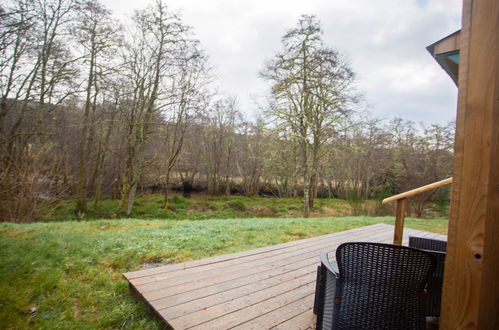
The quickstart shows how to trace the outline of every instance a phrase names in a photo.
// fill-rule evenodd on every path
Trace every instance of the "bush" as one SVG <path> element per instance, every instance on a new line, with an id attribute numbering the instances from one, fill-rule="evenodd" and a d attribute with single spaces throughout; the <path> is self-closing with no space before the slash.
<path id="1" fill-rule="evenodd" d="M 348 189 L 347 194 L 347 200 L 351 207 L 352 211 L 352 215 L 357 216 L 357 215 L 361 215 L 366 213 L 366 211 L 364 207 L 364 203 L 361 199 L 359 190 L 355 187 L 352 187 Z"/>
<path id="2" fill-rule="evenodd" d="M 212 203 L 208 205 L 208 209 L 212 210 L 213 211 L 217 211 L 219 209 L 217 205 L 216 204 L 212 204 Z"/>
<path id="3" fill-rule="evenodd" d="M 247 209 L 247 207 L 243 201 L 238 200 L 235 200 L 227 202 L 226 206 L 229 208 L 231 208 L 238 211 L 246 211 Z"/>
<path id="4" fill-rule="evenodd" d="M 188 199 L 181 196 L 175 195 L 173 195 L 170 200 L 170 202 L 167 208 L 173 211 L 180 210 L 184 210 L 189 206 L 189 202 L 190 203 Z"/>
<path id="5" fill-rule="evenodd" d="M 254 206 L 250 208 L 250 211 L 253 216 L 262 217 L 275 217 L 277 213 L 278 212 L 274 209 L 269 207 L 261 206 Z"/>

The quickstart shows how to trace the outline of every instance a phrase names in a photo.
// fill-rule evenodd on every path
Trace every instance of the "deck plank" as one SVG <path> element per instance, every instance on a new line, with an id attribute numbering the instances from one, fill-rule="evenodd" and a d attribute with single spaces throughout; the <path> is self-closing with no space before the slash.
<path id="1" fill-rule="evenodd" d="M 259 316 L 249 321 L 239 325 L 233 328 L 234 329 L 242 330 L 246 329 L 251 330 L 255 330 L 272 328 L 286 321 L 294 318 L 310 309 L 311 304 L 313 304 L 314 298 L 314 294 L 310 294 L 289 304 L 283 306 L 268 313 Z M 288 330 L 291 327 L 295 327 L 296 325 L 289 324 Z M 306 325 L 310 327 L 310 324 Z"/>
<path id="2" fill-rule="evenodd" d="M 315 316 L 312 312 L 316 268 L 319 262 L 319 251 L 329 252 L 330 258 L 334 258 L 334 251 L 339 244 L 348 241 L 369 241 L 391 243 L 393 236 L 393 226 L 382 224 L 369 226 L 247 251 L 133 272 L 124 274 L 132 289 L 151 306 L 154 311 L 168 324 L 175 329 L 225 329 L 229 328 L 252 329 L 304 329 L 313 328 L 315 324 Z M 405 228 L 403 241 L 406 245 L 410 235 L 441 239 L 446 239 L 446 236 Z"/>
<path id="3" fill-rule="evenodd" d="M 235 259 L 229 259 L 222 263 L 218 262 L 204 265 L 190 269 L 189 276 L 194 277 L 204 274 L 217 274 L 221 267 L 225 269 L 229 266 L 253 267 L 260 264 L 268 263 L 274 260 L 278 260 L 284 257 L 292 256 L 302 254 L 309 251 L 316 251 L 318 246 L 322 248 L 330 245 L 331 239 L 337 240 L 343 237 L 359 237 L 348 231 L 340 232 L 333 236 L 328 235 L 316 237 L 312 239 L 298 240 L 302 243 L 298 245 L 283 246 L 277 250 L 263 251 L 257 254 L 253 254 Z M 178 270 L 170 272 L 155 274 L 138 278 L 128 278 L 136 286 L 144 285 L 150 283 L 157 283 L 158 281 L 167 280 L 177 277 L 181 274 L 185 275 L 185 270 Z M 372 235 L 381 234 L 385 233 L 383 227 L 376 227 L 371 230 Z"/>
<path id="4" fill-rule="evenodd" d="M 237 297 L 267 288 L 296 278 L 311 273 L 315 273 L 308 267 L 304 267 L 286 273 L 276 272 L 277 276 L 268 276 L 262 273 L 256 280 L 249 277 L 241 278 L 240 282 L 232 281 L 213 290 L 208 291 L 204 288 L 187 292 L 186 293 L 157 300 L 151 302 L 154 308 L 159 310 L 173 306 L 186 305 L 191 309 L 198 304 L 204 304 L 204 301 L 214 304 L 237 298 Z M 249 283 L 245 285 L 239 285 L 242 283 Z M 194 302 L 191 300 L 197 300 Z"/>
<path id="5" fill-rule="evenodd" d="M 303 330 L 311 328 L 315 328 L 316 316 L 311 308 L 309 308 L 304 312 L 279 324 L 271 329 L 278 330 Z"/>
<path id="6" fill-rule="evenodd" d="M 180 271 L 188 269 L 221 262 L 225 262 L 231 260 L 259 254 L 267 252 L 304 244 L 331 237 L 332 238 L 341 233 L 345 233 L 347 231 L 341 231 L 343 232 L 334 233 L 311 238 L 293 241 L 265 247 L 224 255 L 218 256 L 197 260 L 163 266 L 137 271 L 125 273 L 124 275 L 129 281 L 137 278 L 176 271 Z M 348 230 L 351 235 L 354 235 L 358 232 L 364 232 L 366 227 L 359 227 Z M 376 224 L 368 227 L 373 230 L 376 228 L 384 228 L 385 224 Z"/>
<path id="7" fill-rule="evenodd" d="M 315 282 L 313 281 L 308 284 L 272 297 L 256 304 L 250 305 L 233 313 L 226 314 L 211 321 L 196 325 L 193 329 L 229 329 L 234 327 L 259 316 L 259 315 L 267 313 L 274 310 L 310 295 L 313 291 L 315 287 Z"/>
<path id="8" fill-rule="evenodd" d="M 230 304 L 231 310 L 239 310 L 249 305 L 279 294 L 285 291 L 289 291 L 314 281 L 316 274 L 312 273 L 309 273 L 281 283 L 263 289 L 251 291 L 247 291 L 243 294 L 238 290 L 232 298 L 231 292 L 224 292 L 215 297 L 208 297 L 211 299 L 204 299 L 196 300 L 187 304 L 179 305 L 163 309 L 159 309 L 160 312 L 165 318 L 172 319 L 185 315 L 190 314 L 189 317 L 191 317 L 193 311 L 202 311 L 203 314 L 210 314 L 211 317 L 214 313 L 213 310 L 219 307 L 225 307 Z"/>
<path id="9" fill-rule="evenodd" d="M 175 329 L 179 328 L 183 329 L 197 326 L 203 329 L 227 329 L 246 321 L 256 317 L 266 311 L 270 311 L 310 294 L 310 290 L 315 287 L 315 275 L 284 283 L 283 285 L 275 286 L 268 290 L 258 291 L 223 304 L 219 304 L 215 306 L 199 310 L 195 312 L 168 321 Z"/>
<path id="10" fill-rule="evenodd" d="M 332 240 L 307 248 L 301 249 L 291 252 L 283 252 L 282 254 L 268 258 L 264 257 L 254 262 L 235 266 L 222 267 L 217 269 L 204 272 L 186 272 L 182 276 L 178 276 L 171 278 L 164 278 L 161 276 L 154 282 L 149 282 L 145 284 L 137 284 L 134 280 L 130 281 L 136 288 L 140 288 L 141 292 L 147 293 L 171 287 L 177 287 L 184 284 L 188 288 L 192 288 L 193 284 L 197 286 L 207 283 L 218 283 L 237 278 L 256 274 L 262 272 L 266 272 L 277 267 L 286 266 L 291 267 L 289 260 L 293 260 L 293 262 L 297 263 L 311 258 L 318 259 L 318 251 L 325 251 L 329 252 L 333 251 L 337 245 L 338 240 Z M 386 237 L 386 232 L 374 231 L 357 236 L 345 235 L 337 236 L 343 241 L 354 241 L 360 238 L 365 240 Z"/>

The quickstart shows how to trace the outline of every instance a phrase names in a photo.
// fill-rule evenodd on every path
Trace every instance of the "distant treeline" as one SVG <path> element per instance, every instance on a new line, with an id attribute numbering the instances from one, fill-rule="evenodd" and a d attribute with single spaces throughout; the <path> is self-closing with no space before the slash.
<path id="1" fill-rule="evenodd" d="M 235 98 L 217 95 L 212 87 L 214 80 L 206 56 L 189 28 L 159 0 L 135 14 L 125 27 L 119 24 L 98 1 L 49 0 L 45 1 L 15 0 L 0 5 L 0 85 L 2 93 L 0 107 L 0 221 L 32 222 L 63 199 L 76 199 L 78 213 L 85 214 L 89 203 L 97 209 L 105 196 L 120 199 L 116 214 L 130 215 L 137 192 L 163 193 L 165 197 L 161 206 L 167 213 L 169 190 L 180 190 L 187 196 L 195 190 L 212 194 L 266 195 L 280 197 L 309 195 L 307 205 L 312 206 L 315 196 L 356 199 L 380 198 L 448 177 L 451 172 L 453 124 L 424 126 L 398 119 L 386 122 L 363 113 L 353 97 L 337 103 L 319 103 L 324 100 L 339 99 L 338 89 L 328 91 L 340 75 L 342 89 L 349 86 L 353 73 L 339 64 L 336 52 L 322 47 L 319 38 L 316 45 L 307 46 L 305 53 L 315 54 L 308 63 L 317 62 L 310 70 L 293 71 L 299 79 L 292 80 L 282 72 L 285 62 L 269 62 L 261 76 L 272 83 L 272 92 L 264 116 L 244 121 Z M 279 94 L 292 89 L 291 84 L 283 87 L 282 82 L 300 84 L 305 77 L 308 84 L 306 89 L 298 89 L 312 106 L 304 107 L 304 115 L 297 114 L 297 122 L 311 124 L 300 131 L 301 135 L 278 120 L 286 100 Z M 313 17 L 303 17 L 298 26 L 283 38 L 284 52 L 307 31 L 315 35 L 320 32 L 320 26 Z M 439 192 L 420 196 L 413 202 L 415 213 L 421 213 L 426 202 L 449 197 Z M 334 122 L 313 122 L 313 118 L 330 118 L 312 108 L 337 116 Z M 287 57 L 277 54 L 276 58 L 287 62 Z M 321 134 L 320 144 L 315 141 L 319 130 Z M 289 61 L 295 61 L 289 51 Z"/>

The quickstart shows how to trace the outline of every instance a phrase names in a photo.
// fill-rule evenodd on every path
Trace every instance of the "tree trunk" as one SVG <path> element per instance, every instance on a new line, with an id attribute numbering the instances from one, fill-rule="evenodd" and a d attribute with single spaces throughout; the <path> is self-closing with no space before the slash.
<path id="1" fill-rule="evenodd" d="M 308 169 L 307 169 L 305 170 L 304 171 L 304 187 L 303 192 L 304 190 L 304 196 L 303 203 L 304 211 L 303 216 L 306 218 L 310 217 L 309 216 L 309 209 L 310 197 L 309 193 L 310 187 L 310 181 L 308 171 Z"/>
<path id="2" fill-rule="evenodd" d="M 230 195 L 230 180 L 229 176 L 226 176 L 225 181 L 225 195 L 228 196 Z"/>
<path id="3" fill-rule="evenodd" d="M 166 215 L 168 212 L 168 192 L 170 181 L 170 171 L 168 168 L 166 175 L 165 186 L 163 190 L 164 201 L 163 204 L 163 213 Z"/>
<path id="4" fill-rule="evenodd" d="M 131 145 L 132 143 L 129 138 L 124 172 L 122 178 L 122 183 L 120 201 L 117 208 L 116 212 L 118 215 L 125 211 L 126 208 L 128 208 L 127 204 L 129 199 L 129 195 L 134 184 L 134 160 L 136 148 L 135 146 Z"/>
<path id="5" fill-rule="evenodd" d="M 104 167 L 106 159 L 106 151 L 107 151 L 105 147 L 101 147 L 101 143 L 97 159 L 97 176 L 95 186 L 94 207 L 98 209 L 101 205 L 102 195 L 102 186 L 104 179 Z M 117 112 L 113 112 L 111 117 L 110 122 L 107 126 L 107 130 L 105 136 L 103 145 L 108 146 L 109 144 L 111 133 L 114 127 L 114 120 Z"/>
<path id="6" fill-rule="evenodd" d="M 139 139 L 136 156 L 133 162 L 132 173 L 132 179 L 130 189 L 127 198 L 127 204 L 126 215 L 129 216 L 132 211 L 134 201 L 136 196 L 138 183 L 142 172 L 142 167 L 144 158 L 145 144 L 146 141 L 144 132 L 146 128 L 142 128 L 139 132 Z M 148 120 L 147 116 L 145 120 Z"/>
<path id="7" fill-rule="evenodd" d="M 91 39 L 92 47 L 90 55 L 89 73 L 87 82 L 86 97 L 84 109 L 84 115 L 82 127 L 80 134 L 79 155 L 78 179 L 77 188 L 77 212 L 81 213 L 86 211 L 87 203 L 86 197 L 87 191 L 87 169 L 86 154 L 89 147 L 89 136 L 88 136 L 90 120 L 90 115 L 92 96 L 92 87 L 94 83 L 95 50 L 94 45 L 95 34 L 92 32 Z"/>
<path id="8" fill-rule="evenodd" d="M 125 215 L 130 216 L 131 213 L 133 208 L 133 204 L 135 199 L 137 187 L 137 182 L 135 179 L 135 181 L 130 188 L 127 198 L 127 207 Z"/>
<path id="9" fill-rule="evenodd" d="M 303 147 L 302 145 L 303 151 L 303 193 L 304 197 L 303 195 L 304 218 L 308 218 L 309 214 L 310 192 L 310 171 L 308 157 L 308 147 L 307 142 L 303 142 Z"/>
<path id="10" fill-rule="evenodd" d="M 316 173 L 315 173 L 311 175 L 310 183 L 309 200 L 309 208 L 313 208 L 314 207 L 314 203 L 317 193 L 317 178 Z"/>
<path id="11" fill-rule="evenodd" d="M 125 172 L 122 181 L 121 196 L 116 210 L 116 214 L 118 215 L 122 213 L 125 209 L 125 208 L 131 188 L 131 186 L 129 183 L 129 179 Z"/>

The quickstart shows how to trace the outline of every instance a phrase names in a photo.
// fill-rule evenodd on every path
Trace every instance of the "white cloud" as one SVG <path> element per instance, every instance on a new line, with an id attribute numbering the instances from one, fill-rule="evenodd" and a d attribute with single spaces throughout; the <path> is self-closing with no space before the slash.
<path id="1" fill-rule="evenodd" d="M 386 117 L 398 116 L 415 121 L 434 122 L 445 122 L 455 118 L 457 88 L 425 50 L 426 46 L 458 29 L 460 25 L 461 0 L 335 0 L 331 1 L 241 0 L 170 0 L 166 3 L 174 10 L 181 10 L 184 23 L 191 25 L 218 72 L 220 90 L 226 93 L 237 96 L 244 111 L 248 113 L 255 109 L 251 97 L 265 92 L 265 83 L 257 76 L 265 60 L 271 58 L 280 47 L 280 39 L 287 29 L 292 28 L 301 14 L 316 14 L 322 23 L 324 28 L 324 39 L 327 44 L 345 53 L 357 75 L 359 89 L 373 106 L 370 110 L 375 114 Z M 139 8 L 136 0 L 104 0 L 105 4 L 120 17 Z"/>

